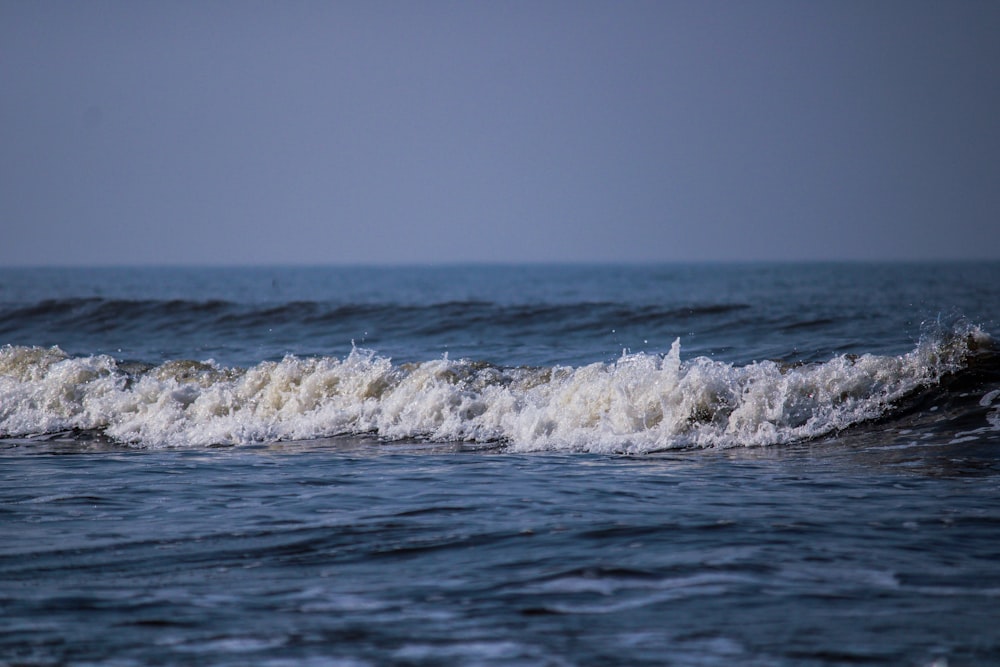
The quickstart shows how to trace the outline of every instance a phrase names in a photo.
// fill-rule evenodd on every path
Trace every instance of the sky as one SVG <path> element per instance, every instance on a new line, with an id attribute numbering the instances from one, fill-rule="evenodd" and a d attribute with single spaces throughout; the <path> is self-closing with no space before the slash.
<path id="1" fill-rule="evenodd" d="M 257 1 L 203 2 L 0 0 L 0 265 L 293 264 L 415 264 L 489 262 L 613 262 L 1000 259 L 1000 2 L 963 0 L 641 1 Z"/>

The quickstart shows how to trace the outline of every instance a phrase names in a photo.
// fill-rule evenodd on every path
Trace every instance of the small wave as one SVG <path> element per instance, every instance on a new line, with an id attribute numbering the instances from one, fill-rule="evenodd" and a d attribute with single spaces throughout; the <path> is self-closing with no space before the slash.
<path id="1" fill-rule="evenodd" d="M 579 367 L 505 368 L 482 362 L 445 359 L 398 365 L 372 351 L 356 349 L 344 358 L 291 356 L 245 368 L 226 368 L 209 361 L 174 360 L 155 367 L 117 361 L 109 356 L 71 357 L 58 348 L 10 346 L 0 348 L 0 435 L 20 438 L 75 429 L 98 431 L 117 442 L 146 447 L 177 447 L 314 439 L 344 434 L 373 434 L 379 438 L 498 443 L 512 451 L 648 452 L 674 448 L 776 445 L 811 438 L 888 415 L 906 397 L 966 368 L 972 356 L 994 353 L 992 339 L 980 329 L 965 327 L 924 339 L 913 351 L 900 356 L 842 355 L 821 363 L 792 365 L 766 361 L 739 366 L 700 357 L 682 362 L 679 339 L 667 354 L 625 354 L 613 363 L 596 363 Z"/>
<path id="2" fill-rule="evenodd" d="M 232 312 L 238 308 L 236 304 L 219 300 L 204 301 L 105 299 L 93 298 L 50 299 L 27 305 L 9 305 L 0 311 L 0 333 L 14 332 L 35 326 L 65 328 L 103 333 L 118 329 L 130 329 L 141 326 L 144 321 L 156 326 L 165 322 L 208 321 Z"/>
<path id="3" fill-rule="evenodd" d="M 282 303 L 249 304 L 222 300 L 178 300 L 106 299 L 98 297 L 49 299 L 29 304 L 0 304 L 0 319 L 20 328 L 35 322 L 102 328 L 141 316 L 152 320 L 200 319 L 204 323 L 216 322 L 246 326 L 265 324 L 272 325 L 275 321 L 288 320 L 325 324 L 358 318 L 370 319 L 412 317 L 424 322 L 436 318 L 507 325 L 559 323 L 578 316 L 584 311 L 594 318 L 618 323 L 622 325 L 664 321 L 682 321 L 686 319 L 723 314 L 750 308 L 747 304 L 737 303 L 699 304 L 670 308 L 655 306 L 630 306 L 609 302 L 499 304 L 487 301 L 449 301 L 419 305 L 395 303 L 348 304 L 305 300 Z"/>

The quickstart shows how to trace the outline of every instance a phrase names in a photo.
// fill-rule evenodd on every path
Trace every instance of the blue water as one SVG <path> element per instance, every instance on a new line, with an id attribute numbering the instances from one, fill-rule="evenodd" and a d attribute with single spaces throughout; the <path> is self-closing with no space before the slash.
<path id="1" fill-rule="evenodd" d="M 754 265 L 251 269 L 0 270 L 0 420 L 0 664 L 116 664 L 939 665 L 1000 665 L 1000 369 L 995 341 L 1000 334 L 1000 264 L 832 265 Z"/>

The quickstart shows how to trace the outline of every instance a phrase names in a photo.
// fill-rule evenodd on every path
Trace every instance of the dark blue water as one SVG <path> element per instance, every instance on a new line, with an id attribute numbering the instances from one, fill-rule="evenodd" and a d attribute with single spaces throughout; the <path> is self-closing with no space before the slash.
<path id="1" fill-rule="evenodd" d="M 997 264 L 629 267 L 513 267 L 410 269 L 0 270 L 0 445 L 0 664 L 108 664 L 951 665 L 1000 665 L 1000 364 L 997 356 L 1000 268 Z"/>
<path id="2" fill-rule="evenodd" d="M 104 354 L 153 362 L 181 358 L 206 359 L 246 366 L 287 354 L 345 356 L 354 342 L 402 361 L 426 361 L 446 353 L 504 364 L 582 364 L 615 359 L 623 350 L 665 352 L 678 335 L 688 356 L 710 355 L 739 364 L 766 357 L 821 361 L 838 352 L 902 352 L 910 349 L 922 333 L 920 324 L 941 318 L 986 318 L 988 327 L 997 325 L 997 264 L 844 264 L 790 265 L 698 265 L 634 267 L 560 266 L 411 268 L 144 269 L 0 270 L 0 341 L 23 345 L 59 345 L 70 354 Z"/>

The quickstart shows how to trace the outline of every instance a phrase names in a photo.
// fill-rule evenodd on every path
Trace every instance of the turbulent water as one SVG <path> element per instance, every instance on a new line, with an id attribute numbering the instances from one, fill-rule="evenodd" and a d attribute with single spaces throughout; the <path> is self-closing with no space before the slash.
<path id="1" fill-rule="evenodd" d="M 0 270 L 0 614 L 0 664 L 817 664 L 1000 664 L 1000 532 L 1000 264 L 902 264 L 250 269 Z"/>

